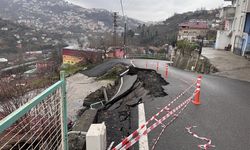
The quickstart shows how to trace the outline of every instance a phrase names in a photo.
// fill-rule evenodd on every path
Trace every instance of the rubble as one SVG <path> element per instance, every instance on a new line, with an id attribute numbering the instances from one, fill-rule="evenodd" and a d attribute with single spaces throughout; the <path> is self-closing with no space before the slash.
<path id="1" fill-rule="evenodd" d="M 89 95 L 85 99 L 83 105 L 87 107 L 94 103 L 103 102 L 104 107 L 97 106 L 98 111 L 97 116 L 97 123 L 105 122 L 107 129 L 107 143 L 115 142 L 116 143 L 128 135 L 138 127 L 132 123 L 138 120 L 138 114 L 137 105 L 144 102 L 150 98 L 147 97 L 163 97 L 167 95 L 162 86 L 168 85 L 168 83 L 162 78 L 160 74 L 153 70 L 143 69 L 132 67 L 130 67 L 128 72 L 123 78 L 123 84 L 120 88 L 121 80 L 116 80 L 114 85 L 110 85 L 104 90 L 105 87 L 102 87 Z M 110 101 L 106 102 L 104 94 L 106 89 L 108 100 Z M 76 140 L 80 138 L 80 136 L 72 138 Z"/>

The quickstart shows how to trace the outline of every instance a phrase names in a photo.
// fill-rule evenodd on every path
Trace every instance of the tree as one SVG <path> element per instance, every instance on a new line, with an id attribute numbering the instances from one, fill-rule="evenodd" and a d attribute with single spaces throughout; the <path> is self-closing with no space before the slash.
<path id="1" fill-rule="evenodd" d="M 177 47 L 181 52 L 182 55 L 186 54 L 191 55 L 191 52 L 200 47 L 196 44 L 191 42 L 190 42 L 187 40 L 181 40 L 177 42 Z"/>

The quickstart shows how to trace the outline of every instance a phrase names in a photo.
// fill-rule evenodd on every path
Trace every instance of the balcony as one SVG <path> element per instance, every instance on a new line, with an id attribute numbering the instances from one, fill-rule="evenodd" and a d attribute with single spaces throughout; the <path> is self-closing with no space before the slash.
<path id="1" fill-rule="evenodd" d="M 230 6 L 223 7 L 220 14 L 220 18 L 223 19 L 229 20 L 232 19 L 233 20 L 235 16 L 236 8 L 236 7 L 230 5 Z"/>

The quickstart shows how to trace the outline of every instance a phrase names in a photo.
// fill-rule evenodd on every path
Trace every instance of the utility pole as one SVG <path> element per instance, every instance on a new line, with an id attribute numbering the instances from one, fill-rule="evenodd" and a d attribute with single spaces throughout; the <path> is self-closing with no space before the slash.
<path id="1" fill-rule="evenodd" d="M 117 12 L 114 12 L 113 17 L 113 44 L 116 48 L 117 44 L 117 26 L 118 28 L 117 19 L 118 17 Z"/>
<path id="2" fill-rule="evenodd" d="M 124 40 L 123 45 L 124 43 L 124 50 L 126 45 L 126 41 L 127 35 L 126 37 L 127 31 L 127 24 L 125 20 L 124 27 Z"/>
<path id="3" fill-rule="evenodd" d="M 124 35 L 123 33 L 124 39 L 123 44 L 124 44 L 123 48 L 125 52 L 125 56 L 127 54 L 126 47 L 126 36 L 127 24 L 127 20 L 124 13 L 123 0 L 120 0 L 120 1 L 122 12 L 124 24 Z"/>

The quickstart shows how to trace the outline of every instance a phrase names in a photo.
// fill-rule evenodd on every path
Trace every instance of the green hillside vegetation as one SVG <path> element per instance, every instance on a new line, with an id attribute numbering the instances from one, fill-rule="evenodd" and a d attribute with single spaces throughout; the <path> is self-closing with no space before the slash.
<path id="1" fill-rule="evenodd" d="M 127 34 L 129 44 L 134 45 L 147 46 L 151 45 L 155 46 L 159 46 L 163 45 L 167 43 L 169 44 L 176 43 L 177 36 L 178 30 L 178 25 L 181 23 L 188 21 L 192 19 L 204 20 L 208 21 L 212 21 L 216 19 L 216 15 L 219 13 L 219 9 L 209 10 L 198 10 L 193 12 L 189 12 L 181 14 L 175 14 L 171 17 L 160 23 L 153 25 L 146 26 L 145 24 L 138 26 L 136 30 L 129 30 Z M 210 31 L 208 36 L 210 36 L 207 38 L 214 39 L 216 34 L 214 31 Z M 135 32 L 136 33 L 140 34 L 137 36 L 135 36 Z"/>

